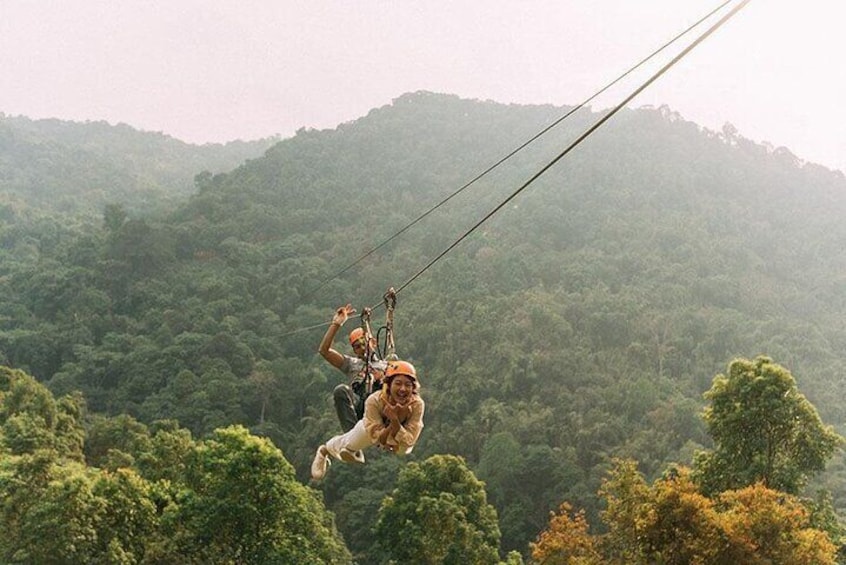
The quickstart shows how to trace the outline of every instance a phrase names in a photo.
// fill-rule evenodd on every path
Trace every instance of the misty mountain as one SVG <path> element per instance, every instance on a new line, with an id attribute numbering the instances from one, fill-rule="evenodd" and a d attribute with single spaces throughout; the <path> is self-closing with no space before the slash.
<path id="1" fill-rule="evenodd" d="M 193 177 L 202 171 L 219 172 L 228 171 L 250 158 L 258 156 L 276 140 L 235 141 L 224 144 L 191 145 L 160 133 L 142 132 L 124 124 L 112 126 L 105 122 L 73 122 L 54 119 L 33 120 L 20 116 L 6 116 L 0 112 L 0 202 L 7 213 L 58 212 L 64 214 L 101 215 L 106 203 L 119 204 L 130 211 L 147 213 L 186 198 L 194 189 Z"/>
<path id="2" fill-rule="evenodd" d="M 200 437 L 235 421 L 272 438 L 304 479 L 315 447 L 338 429 L 328 398 L 340 376 L 314 353 L 335 307 L 350 302 L 357 308 L 377 304 L 387 286 L 401 287 L 396 317 L 397 353 L 417 366 L 427 404 L 426 428 L 413 457 L 445 452 L 463 456 L 483 481 L 499 514 L 504 547 L 524 549 L 563 499 L 597 516 L 596 490 L 613 457 L 634 457 L 652 477 L 672 462 L 689 464 L 694 451 L 709 442 L 701 422 L 702 394 L 733 358 L 766 354 L 789 369 L 827 423 L 846 430 L 843 404 L 846 334 L 846 180 L 841 173 L 798 160 L 789 150 L 752 143 L 729 125 L 711 132 L 663 107 L 622 111 L 423 273 L 419 271 L 531 178 L 600 117 L 585 108 L 350 269 L 349 264 L 402 229 L 571 108 L 511 105 L 418 91 L 331 130 L 304 130 L 227 170 L 212 161 L 192 166 L 195 191 L 166 183 L 155 163 L 177 161 L 162 148 L 201 151 L 156 134 L 130 134 L 119 127 L 42 124 L 45 129 L 80 128 L 78 136 L 54 133 L 49 142 L 26 141 L 37 134 L 1 121 L 4 171 L 52 180 L 67 166 L 70 191 L 44 181 L 33 194 L 14 194 L 33 207 L 66 200 L 65 209 L 93 209 L 90 201 L 121 202 L 157 213 L 124 215 L 115 207 L 79 231 L 41 224 L 26 234 L 4 231 L 0 347 L 3 362 L 33 374 L 58 394 L 81 390 L 92 413 L 129 414 L 146 423 L 171 417 Z M 349 508 L 350 500 L 376 505 L 391 485 L 383 479 L 391 468 L 378 454 L 357 474 L 333 471 L 323 490 L 348 540 L 367 528 Z M 846 508 L 846 476 L 840 461 L 823 480 L 832 489 L 838 511 Z M 130 200 L 140 178 L 159 178 L 143 199 Z M 110 136 L 151 147 L 149 152 L 118 150 Z"/>

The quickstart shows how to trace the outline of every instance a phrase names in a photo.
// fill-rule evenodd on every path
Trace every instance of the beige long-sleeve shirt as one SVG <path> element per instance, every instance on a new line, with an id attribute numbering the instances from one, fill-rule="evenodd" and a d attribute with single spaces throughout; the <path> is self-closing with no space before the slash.
<path id="1" fill-rule="evenodd" d="M 424 426 L 423 419 L 425 408 L 425 403 L 419 395 L 415 394 L 408 406 L 411 410 L 410 415 L 402 422 L 398 431 L 394 435 L 389 436 L 386 443 L 393 448 L 394 453 L 402 455 L 410 451 L 416 442 Z M 377 444 L 380 434 L 389 427 L 390 421 L 382 414 L 387 402 L 387 396 L 383 390 L 369 395 L 365 403 L 364 423 L 366 431 L 372 440 Z"/>

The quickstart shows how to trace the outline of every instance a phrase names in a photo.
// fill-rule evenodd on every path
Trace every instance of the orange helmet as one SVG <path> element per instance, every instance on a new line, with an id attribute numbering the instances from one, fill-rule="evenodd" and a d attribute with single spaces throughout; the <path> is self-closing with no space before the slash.
<path id="1" fill-rule="evenodd" d="M 364 330 L 359 327 L 351 331 L 349 335 L 349 341 L 351 345 L 355 344 L 359 340 L 364 337 Z"/>
<path id="2" fill-rule="evenodd" d="M 388 363 L 385 375 L 385 379 L 391 378 L 397 375 L 404 375 L 409 377 L 416 381 L 417 381 L 416 371 L 413 365 L 409 362 L 396 360 Z"/>

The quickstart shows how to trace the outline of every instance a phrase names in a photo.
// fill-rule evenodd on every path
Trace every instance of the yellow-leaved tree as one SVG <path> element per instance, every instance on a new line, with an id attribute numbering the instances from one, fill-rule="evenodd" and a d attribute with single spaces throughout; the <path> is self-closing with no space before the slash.
<path id="1" fill-rule="evenodd" d="M 674 465 L 650 486 L 631 460 L 617 460 L 599 492 L 606 504 L 603 533 L 592 535 L 582 513 L 574 516 L 566 503 L 531 547 L 534 561 L 540 564 L 614 564 L 715 565 L 724 563 L 814 565 L 834 565 L 843 533 L 827 497 L 810 503 L 797 497 L 811 476 L 821 470 L 843 439 L 823 424 L 812 404 L 800 393 L 790 372 L 764 355 L 751 360 L 739 359 L 730 362 L 727 375 L 717 375 L 706 397 L 711 402 L 703 414 L 715 447 L 696 456 L 693 469 Z"/>

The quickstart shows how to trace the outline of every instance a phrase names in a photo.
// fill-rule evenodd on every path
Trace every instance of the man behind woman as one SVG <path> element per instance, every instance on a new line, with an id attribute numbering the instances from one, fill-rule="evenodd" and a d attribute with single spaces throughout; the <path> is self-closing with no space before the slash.
<path id="1" fill-rule="evenodd" d="M 336 410 L 344 433 L 331 438 L 317 449 L 311 468 L 312 479 L 318 480 L 324 477 L 330 463 L 330 457 L 346 462 L 364 463 L 363 449 L 375 445 L 399 455 L 410 452 L 422 431 L 425 404 L 419 394 L 419 384 L 414 366 L 410 362 L 396 360 L 388 362 L 373 359 L 365 363 L 367 349 L 364 332 L 358 328 L 351 333 L 350 338 L 356 357 L 341 354 L 330 347 L 338 330 L 355 311 L 349 304 L 337 309 L 330 325 L 319 347 L 319 353 L 334 366 L 352 378 L 351 385 L 342 384 L 337 386 L 333 393 Z M 369 365 L 373 370 L 373 393 L 367 396 L 360 383 L 367 381 L 362 373 Z M 359 407 L 363 399 L 363 415 Z"/>

